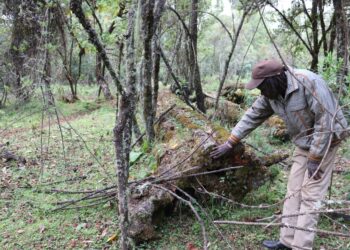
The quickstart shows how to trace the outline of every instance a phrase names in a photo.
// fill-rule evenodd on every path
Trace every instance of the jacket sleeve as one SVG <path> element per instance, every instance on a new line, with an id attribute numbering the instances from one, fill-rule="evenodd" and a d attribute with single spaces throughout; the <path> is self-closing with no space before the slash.
<path id="1" fill-rule="evenodd" d="M 242 139 L 261 124 L 269 117 L 274 113 L 266 97 L 262 96 L 261 95 L 245 113 L 241 119 L 236 125 L 233 129 L 231 133 L 231 137 L 238 139 L 236 140 L 240 140 Z"/>
<path id="2" fill-rule="evenodd" d="M 333 121 L 335 125 L 335 120 L 333 119 L 333 115 L 329 113 L 329 111 L 334 114 L 336 113 L 337 103 L 336 98 L 326 85 L 324 81 L 321 77 L 317 77 L 316 79 L 304 81 L 305 85 L 309 89 L 305 89 L 305 94 L 308 105 L 315 118 L 313 130 L 313 135 L 309 152 L 309 158 L 311 159 L 320 161 L 323 157 L 326 152 L 329 141 L 331 136 L 332 122 Z"/>

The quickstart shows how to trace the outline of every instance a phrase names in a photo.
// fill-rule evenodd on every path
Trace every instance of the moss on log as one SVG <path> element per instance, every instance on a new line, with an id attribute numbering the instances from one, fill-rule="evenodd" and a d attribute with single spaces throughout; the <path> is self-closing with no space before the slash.
<path id="1" fill-rule="evenodd" d="M 153 239 L 157 236 L 155 225 L 163 220 L 165 215 L 173 210 L 176 200 L 169 192 L 154 185 L 159 185 L 174 192 L 179 188 L 190 191 L 196 197 L 201 196 L 196 191 L 203 186 L 210 192 L 215 192 L 235 200 L 239 201 L 250 191 L 260 186 L 269 179 L 273 177 L 267 167 L 284 159 L 288 156 L 280 153 L 259 158 L 252 149 L 240 143 L 234 148 L 234 152 L 225 158 L 217 160 L 210 159 L 209 154 L 214 146 L 225 141 L 229 135 L 229 131 L 218 125 L 213 123 L 200 114 L 195 112 L 179 102 L 176 96 L 168 92 L 161 92 L 159 103 L 159 110 L 165 110 L 174 103 L 178 105 L 156 126 L 157 142 L 163 149 L 154 153 L 158 163 L 157 169 L 153 175 L 145 181 L 131 184 L 130 189 L 129 209 L 130 213 L 130 236 L 137 242 Z M 205 172 L 218 170 L 235 166 L 242 166 L 242 168 L 211 174 L 201 175 Z M 194 177 L 189 175 L 199 175 Z"/>

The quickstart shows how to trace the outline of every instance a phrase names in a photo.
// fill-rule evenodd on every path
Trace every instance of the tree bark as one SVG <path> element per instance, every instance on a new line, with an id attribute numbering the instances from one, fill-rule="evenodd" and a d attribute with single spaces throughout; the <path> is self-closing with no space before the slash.
<path id="1" fill-rule="evenodd" d="M 22 77 L 26 76 L 30 76 L 33 71 L 32 68 L 34 65 L 27 66 L 27 62 L 37 54 L 40 43 L 41 28 L 40 23 L 40 12 L 41 10 L 35 1 L 23 0 L 22 1 L 14 0 L 12 1 L 8 1 L 9 11 L 14 19 L 13 24 L 11 40 L 10 53 L 15 73 L 14 88 L 15 94 L 17 99 L 24 101 L 28 100 L 29 96 L 28 86 L 22 86 Z"/>
<path id="2" fill-rule="evenodd" d="M 134 136 L 135 139 L 138 140 L 137 145 L 142 145 L 143 143 L 142 134 L 139 127 L 136 117 L 135 113 L 133 116 L 133 124 L 132 124 Z"/>
<path id="3" fill-rule="evenodd" d="M 342 66 L 339 71 L 337 75 L 337 81 L 340 87 L 344 82 L 346 76 L 348 72 L 347 66 L 348 68 L 348 56 L 349 58 L 348 49 L 348 40 L 349 32 L 346 18 L 343 7 L 343 0 L 333 0 L 333 4 L 336 18 L 336 27 L 337 49 L 337 59 L 342 61 Z M 346 84 L 349 85 L 349 83 Z"/>
<path id="4" fill-rule="evenodd" d="M 143 113 L 143 117 L 145 122 L 146 130 L 146 136 L 148 141 L 150 142 L 154 140 L 155 133 L 154 131 L 153 122 L 154 118 L 152 114 L 153 107 L 152 90 L 152 70 L 153 66 L 152 53 L 152 43 L 153 31 L 154 19 L 153 12 L 155 1 L 153 0 L 142 0 L 141 3 L 142 27 L 143 53 Z"/>
<path id="5" fill-rule="evenodd" d="M 198 26 L 198 0 L 192 0 L 191 3 L 191 13 L 190 28 L 189 47 L 190 45 L 191 65 L 193 66 L 190 66 L 192 70 L 191 72 L 190 83 L 191 81 L 190 86 L 193 86 L 194 89 L 196 94 L 196 101 L 198 109 L 204 112 L 206 111 L 204 103 L 204 96 L 201 83 L 201 79 L 198 61 L 197 52 L 197 48 Z"/>
<path id="6" fill-rule="evenodd" d="M 43 79 L 45 87 L 45 98 L 47 102 L 48 105 L 52 105 L 54 104 L 54 100 L 50 85 L 51 81 L 51 62 L 50 64 L 51 56 L 49 51 L 47 48 L 46 56 L 46 60 L 44 68 L 44 79 Z"/>
<path id="7" fill-rule="evenodd" d="M 120 240 L 120 249 L 124 250 L 131 249 L 129 242 L 128 227 L 129 229 L 128 208 L 128 186 L 127 186 L 129 174 L 129 157 L 131 146 L 132 129 L 133 125 L 135 101 L 135 95 L 136 75 L 134 53 L 134 42 L 135 4 L 132 3 L 128 13 L 128 25 L 126 39 L 126 89 L 125 94 L 121 96 L 116 125 L 114 129 L 116 160 L 116 167 L 118 183 L 118 196 L 119 226 L 121 231 Z"/>
<path id="8" fill-rule="evenodd" d="M 128 197 L 127 184 L 129 172 L 129 162 L 130 144 L 132 121 L 130 115 L 133 111 L 131 107 L 132 104 L 130 99 L 126 96 L 122 96 L 120 101 L 116 125 L 114 129 L 114 138 L 116 158 L 116 171 L 117 175 L 118 197 L 118 201 L 119 227 L 121 232 L 120 235 L 120 249 L 125 250 L 130 249 L 130 246 L 128 238 L 128 229 L 129 225 L 128 212 Z"/>
<path id="9" fill-rule="evenodd" d="M 106 100 L 112 100 L 113 98 L 108 85 L 105 80 L 103 74 L 103 69 L 101 57 L 100 57 L 97 52 L 96 57 L 96 65 L 95 72 L 96 80 L 102 91 Z"/>
<path id="10" fill-rule="evenodd" d="M 53 105 L 54 103 L 53 95 L 50 87 L 51 79 L 51 55 L 49 47 L 52 42 L 53 29 L 52 14 L 51 16 L 52 9 L 48 7 L 47 12 L 47 24 L 46 28 L 45 43 L 44 45 L 45 47 L 44 66 L 42 80 L 44 84 L 45 89 L 43 93 L 44 95 L 44 99 L 47 105 Z"/>
<path id="11" fill-rule="evenodd" d="M 313 37 L 312 35 L 313 39 L 312 54 L 311 52 L 312 59 L 310 69 L 315 72 L 319 71 L 318 70 L 318 59 L 319 51 L 320 47 L 318 41 L 318 15 L 317 10 L 318 0 L 314 0 L 312 1 L 311 16 L 311 22 Z"/>
<path id="12" fill-rule="evenodd" d="M 165 4 L 166 0 L 159 0 L 156 5 L 154 9 L 154 13 L 153 33 L 152 44 L 153 58 L 152 56 L 153 64 L 152 75 L 153 83 L 152 104 L 152 118 L 151 118 L 153 123 L 156 116 L 157 110 L 157 103 L 159 86 L 159 82 L 160 60 L 160 54 L 158 42 L 158 38 L 157 34 L 159 33 L 159 25 L 161 16 L 164 9 Z"/>

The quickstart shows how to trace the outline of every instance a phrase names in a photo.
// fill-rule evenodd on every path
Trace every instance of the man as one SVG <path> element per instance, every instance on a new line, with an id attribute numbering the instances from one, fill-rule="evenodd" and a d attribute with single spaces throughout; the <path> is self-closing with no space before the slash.
<path id="1" fill-rule="evenodd" d="M 302 213 L 319 208 L 320 201 L 324 199 L 327 189 L 330 183 L 331 174 L 334 164 L 335 155 L 339 144 L 348 134 L 346 121 L 334 95 L 320 76 L 312 72 L 283 66 L 278 60 L 264 60 L 255 65 L 252 72 L 252 79 L 245 88 L 250 89 L 259 88 L 261 95 L 248 110 L 233 129 L 229 138 L 225 143 L 216 147 L 211 153 L 212 158 L 219 158 L 232 152 L 232 148 L 243 138 L 265 121 L 269 117 L 275 113 L 283 119 L 293 142 L 296 146 L 293 156 L 293 163 L 288 181 L 286 197 L 283 208 L 283 215 Z M 312 249 L 315 233 L 301 230 L 296 230 L 291 227 L 308 228 L 317 228 L 318 214 L 306 214 L 297 216 L 282 218 L 282 223 L 292 226 L 281 228 L 279 241 L 267 240 L 262 244 L 269 249 Z"/>

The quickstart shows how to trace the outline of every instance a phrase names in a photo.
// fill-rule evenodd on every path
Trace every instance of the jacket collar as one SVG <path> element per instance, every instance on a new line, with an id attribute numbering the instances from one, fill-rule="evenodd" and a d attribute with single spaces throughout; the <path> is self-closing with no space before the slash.
<path id="1" fill-rule="evenodd" d="M 295 91 L 299 89 L 297 81 L 295 74 L 295 72 L 293 68 L 289 66 L 287 66 L 287 72 L 286 70 L 287 80 L 287 88 L 285 98 L 287 98 L 289 94 L 290 94 Z"/>

